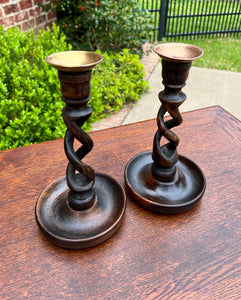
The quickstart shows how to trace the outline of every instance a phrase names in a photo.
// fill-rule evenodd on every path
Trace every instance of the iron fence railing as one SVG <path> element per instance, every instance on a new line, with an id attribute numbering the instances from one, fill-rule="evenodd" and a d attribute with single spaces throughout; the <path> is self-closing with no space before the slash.
<path id="1" fill-rule="evenodd" d="M 148 9 L 151 14 L 152 32 L 151 40 L 161 40 L 164 36 L 168 40 L 172 40 L 190 38 L 196 38 L 206 36 L 212 37 L 217 36 L 231 36 L 240 34 L 241 30 L 241 0 L 142 0 L 142 4 L 143 8 Z"/>

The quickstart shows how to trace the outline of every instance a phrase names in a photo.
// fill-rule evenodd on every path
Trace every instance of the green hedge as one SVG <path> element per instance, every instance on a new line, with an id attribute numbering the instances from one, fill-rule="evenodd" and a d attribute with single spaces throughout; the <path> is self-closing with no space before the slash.
<path id="1" fill-rule="evenodd" d="M 25 33 L 21 32 L 18 28 L 14 27 L 4 31 L 3 27 L 0 27 L 0 72 L 1 76 L 0 81 L 0 150 L 2 150 L 58 138 L 63 137 L 65 132 L 66 128 L 62 119 L 61 110 L 64 105 L 61 96 L 59 82 L 56 69 L 46 63 L 44 59 L 49 54 L 60 51 L 71 50 L 71 46 L 66 43 L 64 35 L 59 33 L 59 28 L 53 24 L 53 30 L 40 31 L 37 38 L 32 31 Z M 91 99 L 90 104 L 93 109 L 93 114 L 82 128 L 86 130 L 90 129 L 91 123 L 122 107 L 124 102 L 136 101 L 140 96 L 148 87 L 147 82 L 143 81 L 143 77 L 144 71 L 137 55 L 130 54 L 128 50 L 123 50 L 123 52 L 116 54 L 102 54 L 105 60 L 93 71 Z"/>
<path id="2" fill-rule="evenodd" d="M 57 0 L 51 0 L 46 4 L 38 4 L 42 9 L 46 11 L 52 10 L 56 13 L 58 25 L 67 37 L 68 42 L 72 44 L 74 48 L 80 48 L 94 51 L 96 50 L 118 52 L 125 48 L 130 49 L 132 53 L 142 55 L 142 46 L 148 38 L 150 29 L 149 20 L 151 16 L 148 11 L 143 9 L 138 0 L 112 1 L 114 0 Z"/>

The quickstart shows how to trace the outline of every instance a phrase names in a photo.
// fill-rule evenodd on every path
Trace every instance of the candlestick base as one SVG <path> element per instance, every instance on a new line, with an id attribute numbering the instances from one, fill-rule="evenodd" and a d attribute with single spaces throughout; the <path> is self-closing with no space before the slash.
<path id="1" fill-rule="evenodd" d="M 181 213 L 190 209 L 200 200 L 205 190 L 205 178 L 200 168 L 193 162 L 189 159 L 183 156 L 179 156 L 178 162 L 176 164 L 176 171 L 171 181 L 163 182 L 156 180 L 152 174 L 151 168 L 153 163 L 152 156 L 152 151 L 148 151 L 139 154 L 132 158 L 128 163 L 125 170 L 125 181 L 127 189 L 135 201 L 143 207 L 153 212 L 167 214 L 172 214 Z"/>
<path id="2" fill-rule="evenodd" d="M 126 206 L 126 200 L 123 188 L 111 177 L 103 174 L 97 173 L 95 179 L 95 183 L 93 188 L 95 195 L 95 199 L 94 203 L 90 208 L 83 210 L 73 210 L 68 204 L 68 193 L 69 189 L 67 185 L 65 176 L 60 178 L 48 186 L 41 194 L 37 202 L 35 212 L 37 221 L 40 228 L 47 238 L 53 243 L 64 248 L 81 249 L 94 246 L 104 241 L 117 231 L 120 226 L 123 219 Z"/>

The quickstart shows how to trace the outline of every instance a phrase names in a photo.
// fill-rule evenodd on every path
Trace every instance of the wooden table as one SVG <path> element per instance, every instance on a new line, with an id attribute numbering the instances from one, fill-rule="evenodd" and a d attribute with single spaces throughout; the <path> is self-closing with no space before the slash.
<path id="1" fill-rule="evenodd" d="M 178 152 L 193 160 L 202 168 L 207 180 L 207 189 L 199 205 L 187 213 L 176 215 L 157 215 L 142 209 L 129 198 L 124 222 L 116 234 L 100 246 L 84 250 L 65 250 L 50 244 L 40 232 L 35 221 L 34 210 L 36 201 L 41 191 L 54 180 L 64 175 L 67 162 L 64 152 L 62 139 L 0 152 L 1 191 L 0 214 L 1 233 L 0 268 L 0 299 L 199 299 L 240 299 L 241 295 L 241 140 L 241 129 L 240 122 L 218 106 L 183 114 L 184 123 L 173 130 L 179 136 L 181 141 L 178 147 Z M 123 174 L 126 163 L 137 153 L 151 149 L 156 126 L 155 119 L 143 122 L 91 133 L 95 146 L 85 161 L 93 166 L 96 171 L 110 174 L 123 184 Z"/>

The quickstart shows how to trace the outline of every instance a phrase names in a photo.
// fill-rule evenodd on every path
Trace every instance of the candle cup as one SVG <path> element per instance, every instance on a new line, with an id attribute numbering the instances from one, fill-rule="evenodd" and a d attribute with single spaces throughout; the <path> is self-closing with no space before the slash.
<path id="1" fill-rule="evenodd" d="M 158 45 L 154 47 L 154 52 L 162 58 L 162 70 L 163 84 L 165 89 L 159 93 L 159 98 L 162 104 L 159 110 L 157 118 L 157 124 L 158 128 L 153 141 L 153 150 L 141 153 L 137 155 L 128 162 L 125 171 L 125 181 L 127 189 L 133 199 L 139 204 L 145 208 L 154 212 L 168 214 L 174 214 L 183 212 L 191 208 L 198 203 L 204 193 L 206 184 L 204 175 L 200 168 L 192 161 L 184 156 L 178 155 L 177 150 L 179 139 L 177 135 L 169 129 L 182 124 L 182 117 L 178 108 L 186 99 L 186 95 L 181 91 L 188 77 L 189 71 L 193 60 L 197 59 L 203 55 L 202 50 L 196 46 L 179 43 L 168 43 Z M 168 112 L 172 118 L 164 122 L 164 115 Z M 161 146 L 160 143 L 163 137 L 167 139 L 168 143 Z"/>
<path id="2" fill-rule="evenodd" d="M 103 60 L 102 56 L 94 52 L 82 51 L 67 51 L 65 52 L 55 53 L 47 57 L 46 62 L 57 68 L 61 87 L 62 98 L 66 105 L 62 111 L 63 118 L 67 128 L 64 141 L 64 145 L 65 153 L 69 161 L 67 168 L 66 175 L 58 179 L 47 187 L 41 194 L 37 201 L 35 212 L 37 223 L 44 234 L 52 243 L 65 248 L 80 249 L 95 246 L 110 237 L 120 226 L 123 219 L 126 206 L 126 199 L 124 191 L 120 184 L 110 176 L 100 173 L 96 173 L 92 167 L 82 162 L 82 159 L 92 150 L 93 142 L 89 135 L 81 129 L 83 125 L 92 113 L 92 109 L 88 104 L 90 97 L 92 70 L 95 66 Z M 76 152 L 74 149 L 74 141 L 77 140 L 82 144 Z"/>

